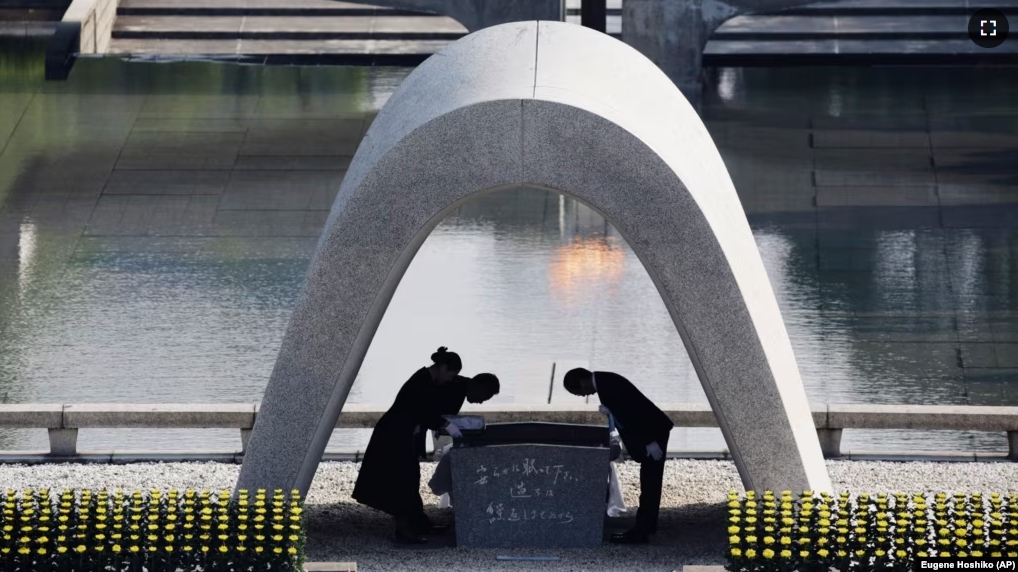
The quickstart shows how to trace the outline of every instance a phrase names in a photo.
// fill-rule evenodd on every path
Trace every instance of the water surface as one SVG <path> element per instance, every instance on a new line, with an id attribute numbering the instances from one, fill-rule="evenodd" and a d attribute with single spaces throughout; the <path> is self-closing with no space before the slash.
<path id="1" fill-rule="evenodd" d="M 255 402 L 260 400 L 318 235 L 350 157 L 374 115 L 409 70 L 356 68 L 260 68 L 191 62 L 160 64 L 80 60 L 68 82 L 41 83 L 28 57 L 0 59 L 0 393 L 4 402 Z M 783 315 L 811 403 L 1018 404 L 1018 114 L 1014 73 L 1006 69 L 726 69 L 711 71 L 704 115 L 740 194 Z M 462 353 L 466 372 L 494 371 L 504 384 L 497 402 L 547 403 L 551 373 L 579 365 L 623 373 L 658 403 L 707 401 L 664 305 L 639 261 L 611 225 L 582 204 L 550 192 L 519 188 L 471 200 L 442 223 L 426 241 L 401 282 L 364 361 L 349 401 L 387 406 L 398 388 L 439 344 Z M 848 431 L 843 449 L 1006 451 L 1004 434 Z M 94 431 L 81 432 L 81 448 L 235 448 L 236 431 Z M 717 430 L 682 430 L 671 441 L 675 449 L 717 449 L 724 445 Z M 4 431 L 3 448 L 44 448 L 45 431 Z M 362 446 L 366 432 L 336 431 L 331 447 Z M 552 403 L 576 400 L 554 386 Z"/>

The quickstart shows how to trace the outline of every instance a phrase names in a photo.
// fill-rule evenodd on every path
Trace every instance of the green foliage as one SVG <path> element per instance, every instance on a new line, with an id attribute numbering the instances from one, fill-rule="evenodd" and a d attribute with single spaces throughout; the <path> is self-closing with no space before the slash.
<path id="1" fill-rule="evenodd" d="M 778 498 L 769 490 L 760 495 L 750 490 L 742 497 L 732 490 L 728 497 L 728 532 L 727 569 L 733 572 L 786 572 L 836 569 L 840 571 L 857 570 L 910 571 L 915 557 L 1018 557 L 1018 494 L 1005 497 L 995 493 L 985 497 L 981 493 L 947 495 L 861 494 L 854 496 L 844 491 L 837 497 L 824 493 L 816 495 L 807 490 L 796 500 L 789 491 L 783 491 Z"/>
<path id="2" fill-rule="evenodd" d="M 64 491 L 58 495 L 43 490 L 7 491 L 0 523 L 0 565 L 5 572 L 25 572 L 174 571 L 178 569 L 226 572 L 265 570 L 296 572 L 302 570 L 305 541 L 305 516 L 298 490 L 286 495 L 278 488 L 269 499 L 265 490 L 257 490 L 253 498 L 243 489 L 234 498 L 228 490 L 215 495 L 207 491 L 134 491 L 129 495 L 119 491 Z"/>

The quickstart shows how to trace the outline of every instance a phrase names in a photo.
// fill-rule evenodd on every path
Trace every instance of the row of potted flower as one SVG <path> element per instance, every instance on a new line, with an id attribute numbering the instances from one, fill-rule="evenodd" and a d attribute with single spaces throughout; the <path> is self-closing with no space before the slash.
<path id="1" fill-rule="evenodd" d="M 7 572 L 44 571 L 80 571 L 203 570 L 234 571 L 267 569 L 294 572 L 301 570 L 304 558 L 305 517 L 299 492 L 267 491 L 210 492 L 190 490 L 146 491 L 65 490 L 59 493 L 43 490 L 6 491 L 0 522 L 0 561 Z"/>
<path id="2" fill-rule="evenodd" d="M 732 490 L 728 496 L 727 530 L 729 545 L 727 553 L 728 569 L 734 572 L 806 571 L 815 570 L 911 570 L 915 559 L 929 557 L 979 557 L 1018 558 L 1018 495 L 976 494 L 852 494 L 843 492 L 836 496 L 805 491 L 796 499 L 790 491 L 739 494 Z"/>

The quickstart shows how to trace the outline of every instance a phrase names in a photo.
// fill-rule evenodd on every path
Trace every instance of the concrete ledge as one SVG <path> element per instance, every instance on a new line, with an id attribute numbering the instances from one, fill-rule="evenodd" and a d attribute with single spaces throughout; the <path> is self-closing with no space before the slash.
<path id="1" fill-rule="evenodd" d="M 895 461 L 906 462 L 919 460 L 937 462 L 974 462 L 978 459 L 975 453 L 961 452 L 941 452 L 922 454 L 903 452 L 883 452 L 879 453 L 869 452 L 847 452 L 842 456 L 849 460 L 872 461 Z"/>
<path id="2" fill-rule="evenodd" d="M 671 459 L 700 460 L 732 460 L 731 456 L 728 450 L 723 450 L 719 451 L 713 450 L 684 450 L 680 451 L 670 451 L 666 452 L 666 458 Z M 631 459 L 628 455 L 624 453 L 622 458 L 626 460 Z"/>
<path id="3" fill-rule="evenodd" d="M 0 404 L 0 427 L 22 428 L 231 428 L 247 430 L 253 427 L 260 404 L 205 404 L 199 403 L 147 404 L 99 403 L 75 404 Z M 1018 407 L 833 404 L 813 406 L 812 415 L 816 429 L 901 429 L 1018 432 Z M 605 423 L 605 417 L 598 412 L 596 405 L 501 404 L 464 407 L 463 413 L 483 415 L 489 423 L 522 422 L 578 423 L 600 425 Z M 708 404 L 666 403 L 659 405 L 678 427 L 717 427 L 716 417 Z M 337 422 L 336 428 L 372 428 L 386 411 L 376 405 L 346 404 Z"/>
<path id="4" fill-rule="evenodd" d="M 872 405 L 860 404 L 858 405 L 828 405 L 827 427 L 835 428 L 876 429 L 972 430 L 977 431 L 1018 431 L 1018 407 L 967 406 Z"/>
<path id="5" fill-rule="evenodd" d="M 53 404 L 41 403 L 39 404 L 0 404 L 0 427 L 21 428 L 51 428 L 56 429 L 62 427 L 62 417 L 64 405 L 60 404 Z"/>
<path id="6" fill-rule="evenodd" d="M 255 409 L 253 404 L 76 404 L 65 406 L 63 412 L 63 428 L 144 428 L 148 427 L 167 428 L 231 428 L 250 429 L 254 425 Z"/>
<path id="7" fill-rule="evenodd" d="M 724 566 L 702 565 L 685 565 L 682 570 L 685 572 L 726 572 L 726 568 Z"/>
<path id="8" fill-rule="evenodd" d="M 310 563 L 304 563 L 304 568 L 305 572 L 357 572 L 357 563 L 331 562 L 318 562 Z"/>
<path id="9" fill-rule="evenodd" d="M 110 464 L 130 464 L 142 462 L 163 462 L 167 463 L 186 462 L 204 462 L 237 463 L 242 459 L 242 454 L 238 452 L 200 451 L 161 451 L 157 452 L 122 450 L 115 450 L 110 453 Z"/>
<path id="10" fill-rule="evenodd" d="M 112 452 L 79 452 L 72 456 L 55 456 L 46 451 L 4 451 L 0 456 L 0 464 L 24 464 L 28 465 L 58 463 L 88 464 L 93 463 L 110 464 L 112 457 Z"/>
<path id="11" fill-rule="evenodd" d="M 77 430 L 83 428 L 223 428 L 240 429 L 242 452 L 221 454 L 228 456 L 243 455 L 259 410 L 259 404 L 121 404 L 117 403 L 61 404 L 0 404 L 0 428 L 44 428 L 49 430 L 52 456 L 76 457 Z M 814 406 L 811 413 L 826 458 L 849 458 L 853 455 L 865 455 L 864 459 L 892 460 L 900 455 L 884 452 L 842 452 L 840 448 L 843 429 L 899 429 L 1007 432 L 1009 447 L 1007 458 L 1018 462 L 1018 407 L 834 404 Z M 572 405 L 521 404 L 465 406 L 462 413 L 483 415 L 488 423 L 522 422 L 526 421 L 603 425 L 607 422 L 594 405 L 577 403 Z M 678 427 L 717 427 L 716 419 L 708 404 L 671 403 L 659 405 Z M 335 428 L 372 429 L 384 413 L 377 405 L 347 404 L 338 418 Z M 708 459 L 731 459 L 725 451 L 686 451 L 669 453 L 670 458 Z M 349 460 L 359 460 L 359 452 L 326 452 L 322 459 Z M 1001 460 L 997 454 L 964 453 L 968 460 Z M 935 455 L 906 452 L 900 454 L 904 461 L 917 457 L 928 460 Z M 134 462 L 121 459 L 136 453 L 118 451 L 114 462 Z M 181 460 L 193 460 L 194 452 L 180 452 Z M 8 454 L 0 452 L 0 462 L 10 462 Z M 211 460 L 201 453 L 201 460 Z"/>
<path id="12" fill-rule="evenodd" d="M 70 456 L 57 456 L 45 451 L 0 451 L 0 464 L 100 463 L 113 464 L 197 462 L 213 462 L 231 464 L 241 464 L 244 456 L 243 451 L 168 451 L 117 450 L 113 451 L 90 451 L 78 452 Z M 1002 453 L 937 452 L 922 453 L 888 451 L 849 451 L 835 460 L 903 462 L 1011 462 L 1008 456 Z M 731 461 L 731 456 L 727 450 L 716 451 L 702 450 L 667 451 L 667 458 L 674 460 L 716 460 Z M 332 449 L 323 453 L 322 462 L 360 462 L 364 451 L 354 449 Z M 434 460 L 430 452 L 426 460 Z"/>

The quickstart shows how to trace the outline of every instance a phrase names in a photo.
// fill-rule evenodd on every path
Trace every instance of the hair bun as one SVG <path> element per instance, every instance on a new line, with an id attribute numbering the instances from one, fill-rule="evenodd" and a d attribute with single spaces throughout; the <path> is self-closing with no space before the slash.
<path id="1" fill-rule="evenodd" d="M 431 357 L 432 361 L 439 365 L 444 365 L 457 372 L 462 369 L 462 363 L 460 357 L 456 353 L 448 351 L 447 346 L 441 346 Z"/>

